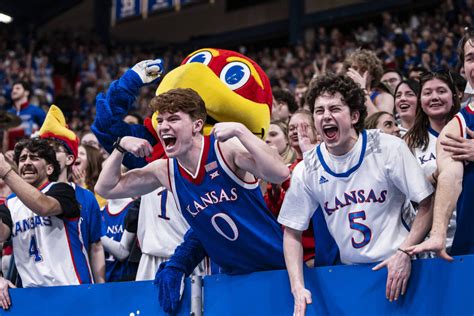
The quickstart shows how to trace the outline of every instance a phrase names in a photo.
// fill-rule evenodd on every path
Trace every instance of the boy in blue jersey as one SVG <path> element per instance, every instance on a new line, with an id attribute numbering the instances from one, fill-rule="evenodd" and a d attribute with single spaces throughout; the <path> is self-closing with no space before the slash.
<path id="1" fill-rule="evenodd" d="M 37 139 L 27 139 L 22 141 L 15 146 L 15 160 L 18 165 L 18 175 L 5 160 L 4 156 L 0 153 L 0 176 L 15 194 L 10 195 L 4 205 L 0 206 L 0 242 L 12 237 L 15 261 L 24 287 L 30 287 L 81 284 L 93 282 L 88 260 L 79 233 L 79 220 L 80 210 L 74 195 L 74 191 L 68 184 L 51 182 L 57 179 L 59 172 L 59 167 L 54 150 L 45 140 Z M 10 301 L 7 287 L 12 287 L 11 283 L 1 280 L 0 299 L 0 305 L 5 309 L 9 307 Z M 62 269 L 57 269 L 59 263 Z"/>
<path id="2" fill-rule="evenodd" d="M 179 301 L 179 286 L 184 275 L 189 275 L 206 254 L 228 274 L 235 274 L 284 268 L 281 229 L 266 207 L 258 185 L 257 178 L 274 183 L 282 183 L 289 175 L 288 169 L 273 150 L 240 123 L 218 123 L 214 127 L 210 137 L 204 137 L 202 131 L 207 113 L 202 99 L 193 89 L 173 89 L 152 99 L 150 106 L 154 111 L 158 111 L 157 133 L 170 160 L 159 159 L 140 169 L 121 174 L 120 167 L 124 155 L 127 151 L 142 158 L 151 154 L 152 148 L 146 140 L 130 137 L 119 138 L 115 145 L 115 149 L 107 161 L 96 185 L 97 192 L 107 198 L 120 198 L 143 195 L 163 185 L 174 195 L 179 208 L 191 227 L 185 237 L 184 243 L 178 247 L 170 261 L 161 265 L 157 278 L 160 288 L 160 302 L 167 313 L 175 310 Z"/>
<path id="3" fill-rule="evenodd" d="M 439 135 L 436 149 L 438 174 L 434 210 L 434 215 L 430 238 L 422 243 L 408 249 L 412 255 L 428 251 L 433 251 L 440 257 L 450 261 L 454 259 L 449 255 L 458 255 L 474 254 L 474 231 L 471 227 L 474 223 L 474 214 L 472 207 L 474 200 L 474 143 L 472 139 L 474 135 L 474 103 L 471 102 L 456 115 L 445 127 Z M 469 29 L 459 43 L 459 53 L 468 83 L 473 87 L 474 81 L 474 31 Z M 457 209 L 456 222 L 456 229 L 450 254 L 446 253 L 446 238 L 449 220 L 455 207 Z"/>
<path id="4" fill-rule="evenodd" d="M 81 208 L 80 226 L 81 230 L 81 236 L 85 247 L 89 255 L 95 283 L 105 283 L 105 258 L 104 251 L 101 240 L 102 235 L 101 230 L 100 208 L 94 194 L 90 191 L 74 183 L 68 181 L 71 174 L 72 166 L 78 155 L 79 138 L 67 127 L 63 113 L 56 105 L 52 105 L 49 110 L 45 120 L 39 132 L 40 138 L 47 139 L 49 143 L 54 149 L 60 167 L 60 171 L 57 182 L 62 182 L 70 184 L 74 189 L 76 198 Z"/>

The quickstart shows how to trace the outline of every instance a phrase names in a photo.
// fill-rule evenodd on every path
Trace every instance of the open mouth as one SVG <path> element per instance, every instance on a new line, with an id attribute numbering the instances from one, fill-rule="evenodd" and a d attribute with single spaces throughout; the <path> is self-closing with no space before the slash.
<path id="1" fill-rule="evenodd" d="M 338 129 L 336 126 L 326 126 L 328 127 L 323 127 L 323 132 L 325 136 L 328 140 L 332 140 L 335 139 L 336 135 L 337 135 Z"/>
<path id="2" fill-rule="evenodd" d="M 165 145 L 166 150 L 167 149 L 171 148 L 175 145 L 176 141 L 176 137 L 175 137 L 171 135 L 163 135 L 162 138 Z"/>
<path id="3" fill-rule="evenodd" d="M 406 110 L 410 108 L 410 105 L 408 104 L 400 104 L 400 106 L 399 106 L 401 110 Z"/>
<path id="4" fill-rule="evenodd" d="M 32 169 L 23 169 L 21 173 L 23 176 L 34 175 L 36 174 L 36 171 Z"/>

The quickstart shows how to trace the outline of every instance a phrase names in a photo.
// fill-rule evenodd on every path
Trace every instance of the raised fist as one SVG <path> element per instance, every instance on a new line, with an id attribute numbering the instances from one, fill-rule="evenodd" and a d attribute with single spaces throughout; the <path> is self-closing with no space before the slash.
<path id="1" fill-rule="evenodd" d="M 160 77 L 163 72 L 163 61 L 160 59 L 153 60 L 145 60 L 138 63 L 131 69 L 136 73 L 137 73 L 144 85 L 152 82 Z"/>

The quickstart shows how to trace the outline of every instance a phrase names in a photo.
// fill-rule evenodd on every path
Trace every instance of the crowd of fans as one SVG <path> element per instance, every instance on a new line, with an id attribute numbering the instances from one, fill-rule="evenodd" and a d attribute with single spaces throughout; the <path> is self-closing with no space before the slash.
<path id="1" fill-rule="evenodd" d="M 312 89 L 311 82 L 329 73 L 345 74 L 361 88 L 368 116 L 364 123 L 366 129 L 379 129 L 384 133 L 403 138 L 422 169 L 427 181 L 436 186 L 438 174 L 436 167 L 436 140 L 441 131 L 461 108 L 469 102 L 473 94 L 466 79 L 458 53 L 458 42 L 465 33 L 465 26 L 473 26 L 474 10 L 472 1 L 443 1 L 439 7 L 428 12 L 415 12 L 408 17 L 384 12 L 379 23 L 360 24 L 348 31 L 335 27 L 318 27 L 306 42 L 293 47 L 239 47 L 240 51 L 257 62 L 269 77 L 273 92 L 272 119 L 266 143 L 276 151 L 292 172 L 303 159 L 303 153 L 321 143 L 321 137 L 315 130 L 312 112 L 314 105 L 307 103 L 306 92 Z M 72 155 L 67 182 L 74 183 L 93 192 L 108 154 L 91 131 L 91 126 L 95 116 L 95 99 L 98 93 L 107 91 L 111 83 L 122 76 L 135 62 L 159 57 L 164 60 L 165 69 L 171 70 L 184 60 L 185 53 L 168 50 L 158 56 L 137 46 L 105 46 L 88 34 L 59 32 L 38 36 L 0 31 L 0 108 L 21 118 L 20 132 L 13 129 L 4 132 L 2 152 L 13 169 L 19 161 L 19 153 L 11 152 L 17 138 L 34 134 L 43 124 L 51 103 L 59 106 L 65 115 L 69 128 L 78 138 L 79 145 L 76 153 L 66 146 L 62 149 Z M 138 211 L 157 202 L 150 202 L 159 195 L 160 215 L 166 217 L 165 209 L 170 210 L 175 206 L 167 206 L 166 189 L 157 190 L 138 199 L 105 199 L 95 192 L 95 198 L 102 211 L 102 237 L 91 240 L 91 244 L 104 242 L 107 266 L 96 263 L 100 258 L 90 258 L 95 281 L 117 281 L 134 279 L 138 269 L 140 279 L 151 279 L 162 261 L 166 261 L 173 253 L 174 248 L 167 252 L 146 252 L 152 259 L 140 268 L 138 245 L 146 247 L 139 219 L 145 212 Z M 130 114 L 125 118 L 127 123 L 141 124 L 143 119 L 153 114 L 148 105 L 155 94 L 155 85 L 142 87 Z M 277 218 L 290 184 L 290 180 L 280 184 L 265 182 L 260 184 L 268 208 Z M 339 263 L 335 257 L 315 258 L 314 236 L 319 229 L 311 223 L 302 236 L 305 263 L 310 267 Z M 418 212 L 408 201 L 402 215 L 407 225 L 413 225 Z M 430 91 L 438 92 L 444 108 L 433 110 L 430 106 Z M 179 244 L 188 227 L 184 220 L 174 232 L 178 237 L 173 240 L 174 247 Z M 447 235 L 449 251 L 453 239 L 456 223 L 454 211 Z M 11 250 L 8 240 L 4 245 L 3 267 L 8 270 Z M 0 192 L 2 200 L 11 192 L 1 179 Z M 209 268 L 204 263 L 194 273 L 203 274 Z M 5 163 L 5 171 L 0 175 L 3 180 L 10 171 Z M 122 261 L 127 264 L 125 268 L 115 264 Z M 94 251 L 103 251 L 101 246 Z M 57 214 L 63 214 L 59 207 Z"/>

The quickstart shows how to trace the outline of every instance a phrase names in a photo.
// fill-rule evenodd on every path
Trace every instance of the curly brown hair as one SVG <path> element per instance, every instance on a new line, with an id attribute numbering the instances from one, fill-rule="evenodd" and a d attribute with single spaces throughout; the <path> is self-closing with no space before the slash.
<path id="1" fill-rule="evenodd" d="M 55 181 L 58 179 L 60 172 L 60 168 L 59 163 L 56 158 L 56 154 L 52 146 L 51 147 L 47 140 L 38 138 L 32 138 L 30 139 L 23 139 L 16 144 L 14 148 L 14 162 L 19 166 L 19 160 L 22 150 L 27 149 L 31 153 L 37 154 L 40 158 L 45 160 L 49 164 L 53 165 L 53 172 L 48 178 L 49 181 Z"/>
<path id="2" fill-rule="evenodd" d="M 358 134 L 364 129 L 364 121 L 367 116 L 367 109 L 365 105 L 365 96 L 363 90 L 351 78 L 346 75 L 327 74 L 318 77 L 310 83 L 310 86 L 308 91 L 306 100 L 310 107 L 311 112 L 314 113 L 315 101 L 318 97 L 326 93 L 332 95 L 338 92 L 342 95 L 344 103 L 349 107 L 351 114 L 355 112 L 359 112 L 359 121 L 353 126 Z"/>
<path id="3" fill-rule="evenodd" d="M 359 72 L 363 73 L 367 70 L 373 80 L 370 83 L 370 87 L 373 88 L 378 85 L 383 74 L 383 66 L 382 61 L 378 58 L 374 52 L 369 50 L 363 49 L 358 49 L 348 55 L 344 61 L 344 69 L 347 71 L 352 65 L 356 64 L 360 67 Z"/>
<path id="4" fill-rule="evenodd" d="M 207 113 L 204 102 L 200 95 L 194 90 L 190 88 L 175 88 L 177 89 L 172 89 L 162 94 L 155 96 L 151 101 L 149 105 L 152 110 L 161 113 L 175 113 L 180 111 L 189 115 L 193 121 L 200 119 L 204 122 L 206 121 Z"/>

